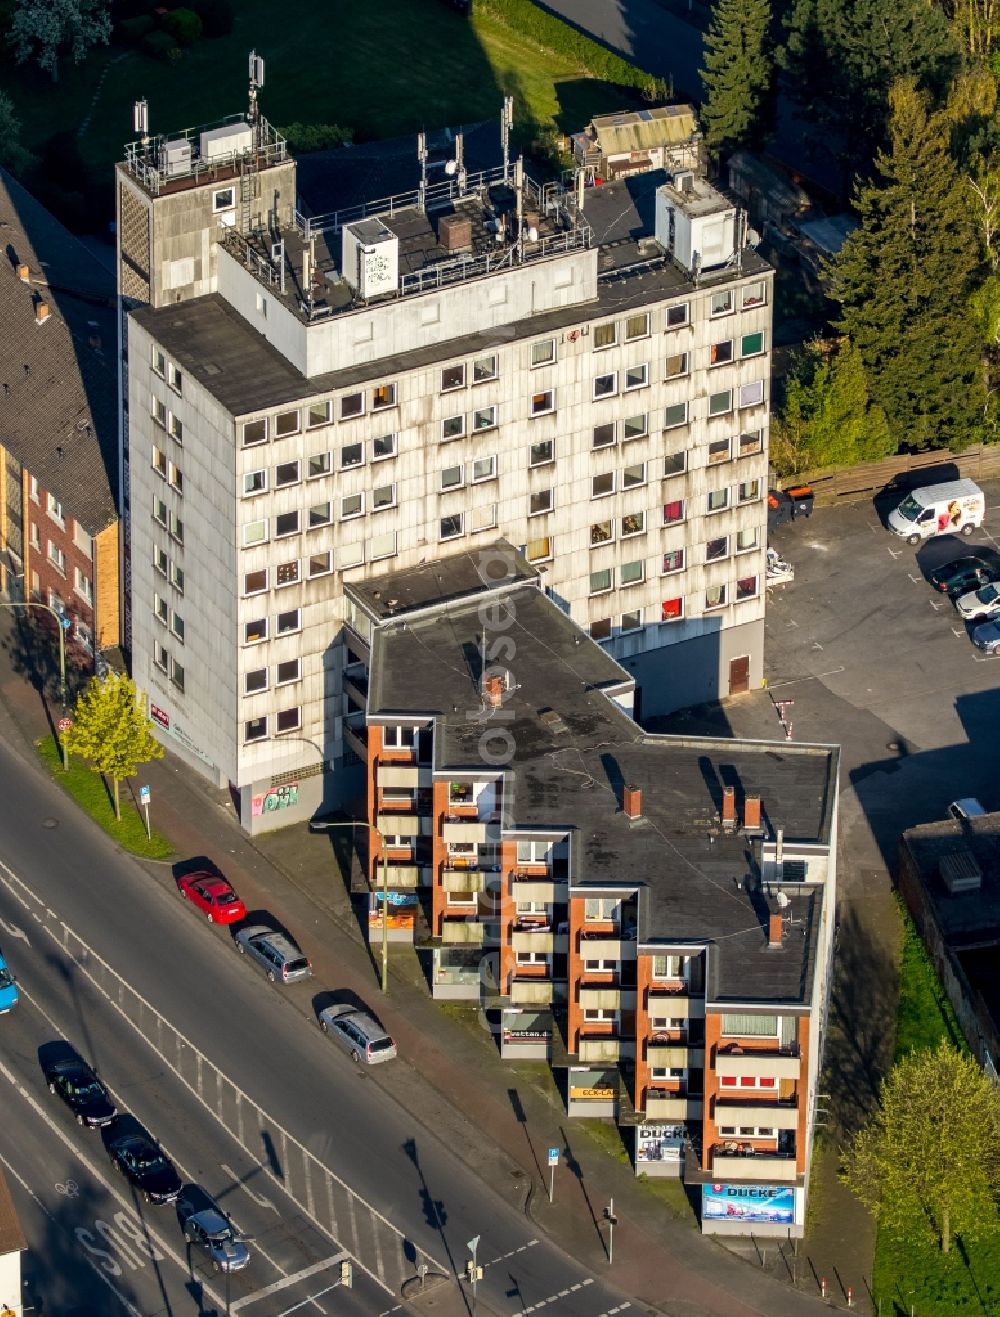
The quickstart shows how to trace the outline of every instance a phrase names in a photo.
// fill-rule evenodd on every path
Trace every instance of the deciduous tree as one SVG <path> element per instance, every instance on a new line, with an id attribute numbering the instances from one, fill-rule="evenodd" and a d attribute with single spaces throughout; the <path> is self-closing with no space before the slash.
<path id="1" fill-rule="evenodd" d="M 91 761 L 92 770 L 112 778 L 116 819 L 120 819 L 119 782 L 134 774 L 140 764 L 163 757 L 163 748 L 153 735 L 151 721 L 139 706 L 134 682 L 126 676 L 113 673 L 103 679 L 93 678 L 77 701 L 72 727 L 63 736 L 68 750 Z"/>
<path id="2" fill-rule="evenodd" d="M 882 1083 L 878 1106 L 870 1123 L 859 1131 L 846 1154 L 843 1179 L 889 1232 L 902 1238 L 923 1226 L 938 1236 L 943 1252 L 949 1251 L 953 1233 L 973 1238 L 998 1226 L 996 1196 L 1000 1186 L 1000 1092 L 972 1058 L 943 1041 L 935 1051 L 914 1051 L 897 1063 Z"/>
<path id="3" fill-rule="evenodd" d="M 34 57 L 41 68 L 56 80 L 58 76 L 58 57 L 62 47 L 67 47 L 75 63 L 81 62 L 91 47 L 97 44 L 108 44 L 111 32 L 110 0 L 17 0 L 11 25 L 10 40 L 19 64 Z"/>
<path id="4" fill-rule="evenodd" d="M 32 158 L 21 143 L 21 123 L 10 97 L 4 92 L 0 90 L 0 165 L 16 173 L 21 173 Z"/>
<path id="5" fill-rule="evenodd" d="M 773 63 L 769 43 L 771 12 L 769 0 L 718 0 L 706 37 L 702 80 L 706 95 L 701 110 L 706 144 L 714 154 L 749 143 L 759 132 L 762 105 L 770 84 Z"/>

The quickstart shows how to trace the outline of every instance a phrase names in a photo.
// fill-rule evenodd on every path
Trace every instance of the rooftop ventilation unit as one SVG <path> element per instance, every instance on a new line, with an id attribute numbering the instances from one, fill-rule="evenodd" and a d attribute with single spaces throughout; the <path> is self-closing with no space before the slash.
<path id="1" fill-rule="evenodd" d="M 249 153 L 253 146 L 253 130 L 244 120 L 233 123 L 200 133 L 200 154 L 203 161 L 219 161 Z"/>
<path id="2" fill-rule="evenodd" d="M 939 865 L 939 872 L 943 883 L 948 892 L 953 895 L 980 890 L 982 885 L 982 872 L 974 855 L 966 849 L 940 856 Z"/>
<path id="3" fill-rule="evenodd" d="M 656 190 L 655 236 L 661 247 L 670 253 L 681 267 L 691 273 L 703 272 L 724 266 L 734 257 L 737 247 L 737 208 L 705 180 L 686 171 L 675 175 L 672 184 L 664 184 Z"/>
<path id="4" fill-rule="evenodd" d="M 159 169 L 161 173 L 168 177 L 184 175 L 190 172 L 192 155 L 191 140 L 183 138 L 164 142 L 160 147 L 159 160 Z"/>
<path id="5" fill-rule="evenodd" d="M 342 233 L 342 268 L 344 277 L 363 300 L 395 292 L 398 285 L 398 238 L 380 219 L 366 219 L 344 226 Z"/>

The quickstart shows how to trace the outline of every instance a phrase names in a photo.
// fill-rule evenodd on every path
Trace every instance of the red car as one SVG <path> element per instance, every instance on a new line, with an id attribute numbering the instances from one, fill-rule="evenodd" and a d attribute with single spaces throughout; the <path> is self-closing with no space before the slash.
<path id="1" fill-rule="evenodd" d="M 194 873 L 179 879 L 178 886 L 180 895 L 189 900 L 200 910 L 207 915 L 208 921 L 220 924 L 231 924 L 246 917 L 246 907 L 226 879 L 207 873 Z"/>

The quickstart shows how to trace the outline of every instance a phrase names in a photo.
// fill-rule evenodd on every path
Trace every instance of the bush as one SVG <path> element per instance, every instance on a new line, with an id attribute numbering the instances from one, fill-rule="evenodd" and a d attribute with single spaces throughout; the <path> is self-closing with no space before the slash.
<path id="1" fill-rule="evenodd" d="M 231 0 L 195 0 L 192 7 L 201 19 L 204 35 L 209 38 L 216 38 L 231 35 L 235 22 L 235 13 Z"/>
<path id="2" fill-rule="evenodd" d="M 138 15 L 120 20 L 117 26 L 117 34 L 120 40 L 130 45 L 139 46 L 143 38 L 155 29 L 155 21 L 151 15 Z"/>
<path id="3" fill-rule="evenodd" d="M 174 39 L 169 33 L 161 31 L 155 31 L 147 34 L 141 41 L 141 50 L 152 58 L 166 62 L 174 59 L 179 52 L 177 45 Z"/>
<path id="4" fill-rule="evenodd" d="M 176 41 L 181 46 L 191 46 L 202 36 L 202 20 L 193 10 L 185 8 L 177 8 L 163 17 L 163 27 Z"/>
<path id="5" fill-rule="evenodd" d="M 293 153 L 300 154 L 352 144 L 352 130 L 331 124 L 308 124 L 296 122 L 277 130 L 285 137 L 288 147 Z"/>

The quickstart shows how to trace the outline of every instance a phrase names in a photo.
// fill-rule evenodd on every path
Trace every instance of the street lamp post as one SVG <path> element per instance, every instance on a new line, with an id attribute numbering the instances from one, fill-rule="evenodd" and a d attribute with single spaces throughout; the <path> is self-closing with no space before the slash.
<path id="1" fill-rule="evenodd" d="M 472 1295 L 471 1317 L 476 1317 L 477 1307 L 477 1291 L 478 1281 L 482 1275 L 482 1268 L 478 1267 L 477 1256 L 480 1236 L 478 1235 L 468 1242 L 467 1246 L 471 1254 L 471 1260 L 467 1264 L 467 1274 L 471 1283 Z"/>
<path id="2" fill-rule="evenodd" d="M 66 718 L 66 689 L 64 629 L 62 616 L 53 608 L 49 605 L 38 601 L 10 601 L 0 600 L 0 606 L 11 608 L 41 608 L 50 613 L 56 619 L 59 645 L 60 681 L 60 701 L 62 717 Z M 68 752 L 64 740 L 60 737 L 60 745 L 62 752 L 63 770 L 68 772 Z"/>
<path id="3" fill-rule="evenodd" d="M 367 821 L 358 820 L 336 823 L 322 822 L 316 825 L 309 825 L 316 830 L 330 830 L 336 828 L 345 828 L 366 827 L 378 838 L 382 856 L 382 873 L 381 892 L 382 896 L 381 967 L 381 992 L 386 995 L 388 988 L 388 865 L 387 849 L 383 836 L 378 827 Z"/>

